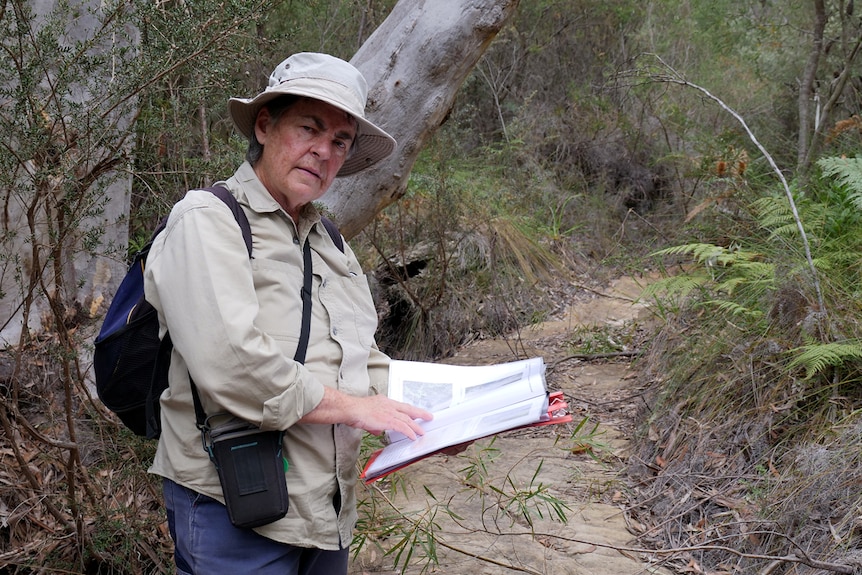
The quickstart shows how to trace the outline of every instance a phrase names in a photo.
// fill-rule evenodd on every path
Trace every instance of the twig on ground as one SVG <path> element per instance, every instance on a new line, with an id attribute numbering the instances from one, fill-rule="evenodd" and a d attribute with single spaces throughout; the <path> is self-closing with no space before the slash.
<path id="1" fill-rule="evenodd" d="M 551 363 L 547 367 L 548 371 L 552 371 L 555 367 L 561 363 L 572 360 L 579 360 L 590 361 L 602 359 L 608 359 L 622 357 L 633 357 L 638 355 L 641 353 L 636 350 L 624 351 L 587 354 L 572 354 L 559 359 Z"/>
<path id="2" fill-rule="evenodd" d="M 637 303 L 637 299 L 634 299 L 623 295 L 617 294 L 608 294 L 598 290 L 594 289 L 582 284 L 576 283 L 571 284 L 577 288 L 593 293 L 599 296 L 611 299 L 617 299 L 633 303 Z"/>

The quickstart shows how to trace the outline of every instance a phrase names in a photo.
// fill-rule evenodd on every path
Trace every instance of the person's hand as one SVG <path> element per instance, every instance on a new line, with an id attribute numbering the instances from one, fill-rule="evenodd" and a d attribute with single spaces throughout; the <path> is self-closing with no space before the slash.
<path id="1" fill-rule="evenodd" d="M 431 413 L 423 409 L 408 404 L 393 400 L 381 395 L 351 398 L 355 400 L 352 420 L 344 422 L 349 426 L 361 429 L 377 436 L 385 431 L 393 431 L 398 432 L 413 440 L 419 436 L 424 435 L 424 431 L 416 420 L 430 421 L 434 417 Z"/>
<path id="2" fill-rule="evenodd" d="M 417 420 L 431 421 L 434 416 L 426 410 L 379 395 L 360 397 L 351 396 L 327 387 L 323 399 L 317 407 L 300 419 L 300 423 L 334 424 L 340 423 L 378 435 L 386 431 L 398 432 L 414 440 L 424 433 Z"/>

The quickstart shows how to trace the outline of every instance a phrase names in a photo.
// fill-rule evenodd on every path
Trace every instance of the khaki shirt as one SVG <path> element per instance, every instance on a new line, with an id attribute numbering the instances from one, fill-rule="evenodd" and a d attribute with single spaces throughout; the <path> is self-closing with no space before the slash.
<path id="1" fill-rule="evenodd" d="M 301 425 L 296 422 L 320 403 L 325 385 L 357 397 L 385 391 L 389 359 L 375 347 L 376 314 L 367 280 L 348 245 L 342 254 L 327 233 L 315 208 L 307 205 L 297 226 L 264 188 L 247 162 L 225 183 L 244 208 L 252 228 L 253 248 L 250 260 L 239 228 L 229 208 L 209 191 L 191 190 L 171 211 L 165 231 L 156 238 L 145 269 L 145 296 L 158 311 L 162 334 L 169 328 L 174 345 L 170 370 L 170 385 L 161 398 L 162 432 L 151 471 L 200 493 L 224 501 L 216 470 L 201 445 L 201 435 L 197 429 L 188 375 L 193 377 L 208 415 L 225 411 L 267 429 L 285 430 L 284 452 L 290 466 L 286 474 L 290 505 L 287 517 L 256 530 L 264 536 L 293 545 L 331 550 L 349 546 L 356 518 L 357 459 L 362 431 L 343 425 Z M 312 250 L 313 286 L 311 331 L 305 366 L 293 361 L 301 325 L 302 244 L 308 238 Z M 341 498 L 340 514 L 333 502 Z"/>

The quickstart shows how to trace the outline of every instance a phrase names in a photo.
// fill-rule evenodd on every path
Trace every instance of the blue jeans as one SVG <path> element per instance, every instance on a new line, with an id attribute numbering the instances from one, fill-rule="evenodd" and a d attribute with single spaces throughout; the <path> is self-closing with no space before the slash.
<path id="1" fill-rule="evenodd" d="M 175 561 L 179 575 L 230 575 L 244 573 L 259 575 L 346 575 L 348 566 L 348 548 L 332 551 L 298 547 L 277 542 L 262 536 L 250 529 L 240 529 L 231 524 L 226 507 L 216 500 L 181 486 L 168 479 L 163 479 L 163 487 L 170 533 L 175 545 Z"/>

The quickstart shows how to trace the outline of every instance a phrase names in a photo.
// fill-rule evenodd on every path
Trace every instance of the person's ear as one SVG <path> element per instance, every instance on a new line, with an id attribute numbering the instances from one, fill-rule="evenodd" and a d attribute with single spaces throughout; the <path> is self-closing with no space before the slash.
<path id="1" fill-rule="evenodd" d="M 270 122 L 270 114 L 268 109 L 264 105 L 258 112 L 254 125 L 255 135 L 258 142 L 262 145 L 264 145 Z"/>

